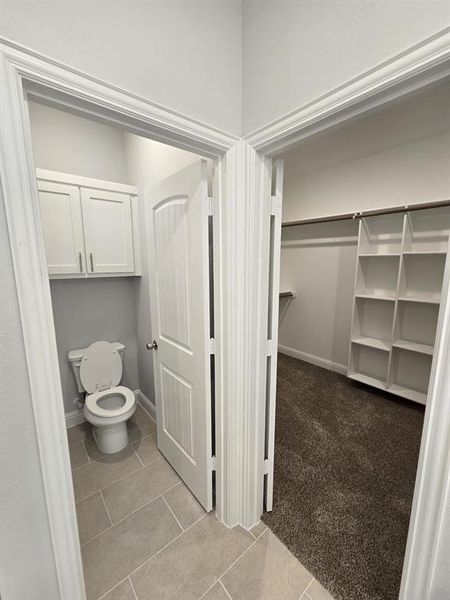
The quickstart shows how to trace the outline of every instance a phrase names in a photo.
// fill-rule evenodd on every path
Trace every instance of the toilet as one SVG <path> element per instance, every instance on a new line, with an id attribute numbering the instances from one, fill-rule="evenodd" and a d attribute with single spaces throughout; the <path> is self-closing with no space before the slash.
<path id="1" fill-rule="evenodd" d="M 93 437 L 98 448 L 102 453 L 111 454 L 121 451 L 128 445 L 128 432 L 126 422 L 134 413 L 136 408 L 135 396 L 132 390 L 120 385 L 123 370 L 122 355 L 126 347 L 119 342 L 110 343 L 103 341 L 98 341 L 85 348 L 69 351 L 68 357 L 75 374 L 79 393 L 86 392 L 83 410 L 86 420 L 93 425 Z"/>

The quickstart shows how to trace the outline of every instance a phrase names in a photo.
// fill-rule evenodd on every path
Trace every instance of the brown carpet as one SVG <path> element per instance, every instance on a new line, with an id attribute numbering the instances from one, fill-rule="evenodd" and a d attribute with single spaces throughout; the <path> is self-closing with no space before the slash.
<path id="1" fill-rule="evenodd" d="M 417 465 L 424 411 L 423 407 L 351 381 L 346 377 L 283 355 L 279 355 L 276 422 L 274 511 L 264 515 L 263 520 L 320 582 L 339 600 L 396 600 L 398 595 Z"/>

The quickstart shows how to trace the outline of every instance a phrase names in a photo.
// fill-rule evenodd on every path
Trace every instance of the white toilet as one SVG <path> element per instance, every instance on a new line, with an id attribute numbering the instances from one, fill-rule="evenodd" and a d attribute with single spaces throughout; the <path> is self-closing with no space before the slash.
<path id="1" fill-rule="evenodd" d="M 126 347 L 119 342 L 111 343 L 103 341 L 98 341 L 83 349 L 73 350 L 68 353 L 68 358 L 73 367 L 79 393 L 86 392 L 83 412 L 86 420 L 93 425 L 93 436 L 99 450 L 104 453 L 111 454 L 121 451 L 128 445 L 128 434 L 126 422 L 134 413 L 136 408 L 136 401 L 133 391 L 123 386 L 119 386 L 123 371 L 121 355 Z"/>

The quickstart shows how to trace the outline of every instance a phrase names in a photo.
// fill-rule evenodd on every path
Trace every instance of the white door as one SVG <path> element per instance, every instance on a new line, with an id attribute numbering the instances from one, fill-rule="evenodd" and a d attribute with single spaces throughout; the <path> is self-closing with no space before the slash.
<path id="1" fill-rule="evenodd" d="M 268 362 L 267 385 L 266 395 L 267 399 L 266 407 L 265 482 L 265 509 L 270 512 L 273 508 L 274 455 L 275 442 L 276 398 L 278 336 L 279 310 L 280 275 L 281 241 L 282 198 L 283 184 L 283 161 L 277 160 L 274 165 L 273 174 L 271 168 L 267 176 L 269 180 L 266 185 L 269 192 L 270 207 L 267 225 L 270 232 L 269 239 L 269 288 L 268 311 L 268 340 L 270 340 L 271 354 Z"/>
<path id="2" fill-rule="evenodd" d="M 134 253 L 132 217 L 132 204 L 130 195 L 111 191 L 81 188 L 84 228 L 86 244 L 87 269 L 89 273 L 125 273 L 134 271 Z"/>
<path id="3" fill-rule="evenodd" d="M 78 187 L 69 185 L 38 180 L 38 190 L 42 228 L 48 269 L 49 274 L 59 274 L 82 273 L 86 272 L 80 196 Z"/>
<path id="4" fill-rule="evenodd" d="M 162 453 L 207 511 L 212 510 L 211 418 L 211 397 L 209 339 L 209 305 L 207 161 L 199 161 L 154 185 L 146 193 L 147 206 L 151 207 L 149 235 L 151 280 L 152 332 L 158 348 L 153 350 L 156 401 L 158 446 Z"/>

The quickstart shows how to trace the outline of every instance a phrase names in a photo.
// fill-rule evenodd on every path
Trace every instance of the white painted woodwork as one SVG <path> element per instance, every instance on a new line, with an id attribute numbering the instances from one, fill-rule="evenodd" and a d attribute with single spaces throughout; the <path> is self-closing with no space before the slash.
<path id="1" fill-rule="evenodd" d="M 39 193 L 41 218 L 49 276 L 58 278 L 77 277 L 98 277 L 102 276 L 140 274 L 140 256 L 139 229 L 137 219 L 137 188 L 123 184 L 41 169 L 36 169 Z"/>
<path id="2" fill-rule="evenodd" d="M 49 181 L 38 181 L 38 190 L 42 228 L 49 275 L 56 274 L 86 273 L 86 264 L 84 252 L 84 240 L 82 222 L 80 192 L 77 186 L 61 183 L 56 183 Z"/>
<path id="3" fill-rule="evenodd" d="M 361 219 L 355 277 L 355 294 L 347 375 L 351 378 L 388 391 L 422 404 L 426 403 L 432 364 L 446 260 L 448 252 L 450 225 L 450 212 L 448 208 L 437 208 Z"/>
<path id="4" fill-rule="evenodd" d="M 268 327 L 268 357 L 267 361 L 268 377 L 268 388 L 266 392 L 266 423 L 265 504 L 266 511 L 273 511 L 274 458 L 275 442 L 276 398 L 277 363 L 279 303 L 280 293 L 280 266 L 281 244 L 281 226 L 283 183 L 283 161 L 277 160 L 274 165 L 273 173 L 266 173 L 266 194 L 268 191 L 270 201 L 268 226 L 270 231 L 269 262 L 269 296 Z M 268 166 L 271 169 L 271 160 Z"/>
<path id="5" fill-rule="evenodd" d="M 207 162 L 202 159 L 149 188 L 146 193 L 146 201 L 150 207 L 150 261 L 152 276 L 152 329 L 158 348 L 153 350 L 157 420 L 158 447 L 199 501 L 208 512 L 212 508 L 211 425 L 211 401 L 209 351 L 209 295 Z"/>
<path id="6" fill-rule="evenodd" d="M 132 273 L 134 269 L 134 254 L 131 195 L 102 190 L 81 188 L 82 207 L 86 246 L 86 257 L 88 261 L 88 273 Z"/>

